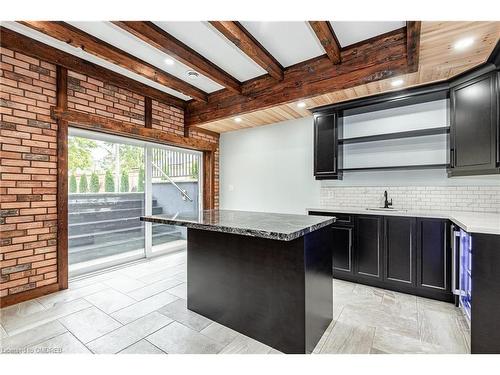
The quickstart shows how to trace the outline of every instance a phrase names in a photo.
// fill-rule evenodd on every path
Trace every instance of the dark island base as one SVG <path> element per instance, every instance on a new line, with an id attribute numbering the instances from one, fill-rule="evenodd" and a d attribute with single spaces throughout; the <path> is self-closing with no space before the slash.
<path id="1" fill-rule="evenodd" d="M 327 226 L 291 241 L 284 241 L 188 228 L 187 268 L 188 288 L 188 308 L 193 311 L 285 353 L 311 353 L 333 318 L 332 253 L 331 231 Z"/>

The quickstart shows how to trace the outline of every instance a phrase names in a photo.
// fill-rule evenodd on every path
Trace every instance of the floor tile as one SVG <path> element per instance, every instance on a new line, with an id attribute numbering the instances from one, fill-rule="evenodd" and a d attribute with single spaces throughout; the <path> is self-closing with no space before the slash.
<path id="1" fill-rule="evenodd" d="M 222 345 L 225 346 L 232 342 L 239 334 L 239 333 L 231 329 L 216 322 L 212 322 L 210 325 L 199 332 L 208 337 Z"/>
<path id="2" fill-rule="evenodd" d="M 223 347 L 222 345 L 196 331 L 189 328 L 177 322 L 174 322 L 147 337 L 147 340 L 165 352 L 175 354 L 215 354 L 221 351 Z"/>
<path id="3" fill-rule="evenodd" d="M 339 321 L 337 321 L 334 326 L 331 332 L 327 338 L 321 350 L 321 354 L 369 354 L 371 349 L 375 330 L 375 328 L 358 324 L 353 325 Z"/>
<path id="4" fill-rule="evenodd" d="M 101 337 L 86 344 L 94 353 L 117 353 L 142 339 L 172 322 L 172 320 L 156 311 L 133 322 L 115 330 Z"/>
<path id="5" fill-rule="evenodd" d="M 77 299 L 82 298 L 100 291 L 109 288 L 109 287 L 102 283 L 98 282 L 80 288 L 74 289 L 68 289 L 41 297 L 40 297 L 35 300 L 42 304 L 45 308 L 49 308 L 54 306 L 55 304 L 60 303 L 72 301 Z"/>
<path id="6" fill-rule="evenodd" d="M 107 289 L 88 296 L 85 299 L 106 313 L 109 314 L 126 307 L 136 302 L 135 300 L 120 292 L 113 289 Z"/>
<path id="7" fill-rule="evenodd" d="M 182 264 L 181 265 L 171 266 L 161 270 L 155 273 L 151 273 L 141 277 L 137 279 L 147 284 L 153 283 L 162 280 L 167 279 L 186 271 L 186 265 Z"/>
<path id="8" fill-rule="evenodd" d="M 132 291 L 126 294 L 138 301 L 142 300 L 164 291 L 182 283 L 182 281 L 174 277 L 169 279 L 161 280 L 155 283 L 147 285 L 141 288 Z"/>
<path id="9" fill-rule="evenodd" d="M 238 336 L 221 351 L 220 354 L 265 354 L 269 353 L 272 349 L 271 347 L 249 337 L 239 334 Z"/>
<path id="10" fill-rule="evenodd" d="M 86 343 L 93 340 L 122 326 L 122 325 L 96 307 L 93 306 L 89 308 L 67 316 L 58 320 L 68 329 L 68 330 L 82 342 Z"/>
<path id="11" fill-rule="evenodd" d="M 183 299 L 179 299 L 175 301 L 166 305 L 158 310 L 158 312 L 162 313 L 170 318 L 179 322 L 190 328 L 191 328 L 197 331 L 200 331 L 208 326 L 212 321 L 205 317 L 187 309 L 187 301 Z"/>
<path id="12" fill-rule="evenodd" d="M 0 346 L 4 351 L 9 350 L 14 350 L 22 349 L 37 344 L 68 331 L 62 324 L 57 321 L 53 321 L 48 323 L 47 323 L 25 331 L 15 335 L 4 338 L 0 340 Z"/>
<path id="13" fill-rule="evenodd" d="M 162 292 L 160 293 L 124 308 L 115 312 L 110 315 L 118 321 L 123 324 L 127 324 L 160 308 L 176 300 L 177 297 L 167 292 Z"/>
<path id="14" fill-rule="evenodd" d="M 4 325 L 11 321 L 24 318 L 25 317 L 32 314 L 46 309 L 43 305 L 36 300 L 31 300 L 23 302 L 17 304 L 0 309 L 0 322 Z"/>
<path id="15" fill-rule="evenodd" d="M 140 281 L 130 277 L 124 276 L 118 276 L 105 281 L 103 283 L 114 289 L 119 291 L 123 293 L 126 293 L 131 291 L 142 287 L 146 285 L 146 284 Z"/>
<path id="16" fill-rule="evenodd" d="M 39 354 L 90 354 L 91 352 L 77 339 L 69 332 L 67 332 L 31 347 L 29 349 Z"/>
<path id="17" fill-rule="evenodd" d="M 82 310 L 91 306 L 88 302 L 82 299 L 72 301 L 55 305 L 48 309 L 42 310 L 23 317 L 19 317 L 14 319 L 10 319 L 3 323 L 4 328 L 10 336 L 19 333 L 60 318 L 78 311 Z"/>
<path id="18" fill-rule="evenodd" d="M 121 354 L 167 354 L 146 340 L 143 339 L 123 350 L 118 353 Z"/>
<path id="19" fill-rule="evenodd" d="M 7 332 L 6 332 L 1 324 L 0 325 L 0 339 L 4 338 L 8 336 Z"/>
<path id="20" fill-rule="evenodd" d="M 182 283 L 168 290 L 169 293 L 174 295 L 180 298 L 187 300 L 187 283 Z"/>
<path id="21" fill-rule="evenodd" d="M 312 352 L 314 354 L 320 353 L 322 348 L 323 347 L 326 340 L 330 334 L 336 322 L 336 320 L 332 320 L 332 321 L 327 328 L 318 342 Z"/>
<path id="22" fill-rule="evenodd" d="M 419 339 L 419 337 L 402 335 L 392 330 L 377 328 L 373 340 L 373 349 L 375 349 L 386 353 L 405 354 L 436 354 L 445 352 L 439 346 L 424 342 Z"/>

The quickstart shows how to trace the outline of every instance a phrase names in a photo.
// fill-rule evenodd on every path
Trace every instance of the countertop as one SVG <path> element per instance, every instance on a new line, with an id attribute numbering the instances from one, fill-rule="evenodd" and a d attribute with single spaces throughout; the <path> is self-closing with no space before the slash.
<path id="1" fill-rule="evenodd" d="M 206 210 L 192 214 L 154 215 L 141 217 L 141 221 L 145 221 L 173 225 L 182 226 L 190 228 L 221 232 L 286 241 L 292 240 L 331 224 L 335 221 L 334 217 L 270 213 L 229 210 Z"/>
<path id="2" fill-rule="evenodd" d="M 357 207 L 310 207 L 307 211 L 327 212 L 336 213 L 345 213 L 371 215 L 392 216 L 424 217 L 431 218 L 441 218 L 450 220 L 467 232 L 472 233 L 479 233 L 500 235 L 500 213 L 490 213 L 459 211 L 437 211 L 431 210 L 427 211 L 407 210 L 401 210 L 395 209 L 394 211 L 386 210 L 380 211 Z"/>

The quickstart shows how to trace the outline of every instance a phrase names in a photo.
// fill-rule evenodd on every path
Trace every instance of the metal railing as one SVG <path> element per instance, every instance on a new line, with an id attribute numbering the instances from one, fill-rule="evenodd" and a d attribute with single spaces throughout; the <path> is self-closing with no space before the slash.
<path id="1" fill-rule="evenodd" d="M 190 201 L 190 202 L 194 202 L 193 201 L 187 193 L 186 191 L 181 188 L 173 181 L 169 175 L 165 173 L 162 169 L 153 162 L 152 161 L 153 171 L 159 171 L 160 175 L 164 177 L 181 193 L 182 197 L 182 199 L 186 199 Z"/>
<path id="2" fill-rule="evenodd" d="M 161 178 L 164 173 L 171 177 L 197 177 L 197 173 L 200 163 L 200 159 L 199 155 L 174 150 L 158 149 L 152 149 L 152 162 L 159 168 L 154 168 L 152 178 Z"/>

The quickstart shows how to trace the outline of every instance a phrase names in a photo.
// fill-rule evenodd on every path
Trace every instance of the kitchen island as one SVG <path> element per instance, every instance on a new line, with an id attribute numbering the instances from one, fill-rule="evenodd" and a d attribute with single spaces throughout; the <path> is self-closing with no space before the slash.
<path id="1" fill-rule="evenodd" d="M 332 217 L 298 215 L 222 210 L 205 210 L 194 215 L 156 215 L 141 217 L 143 221 L 187 227 L 187 304 L 189 309 L 285 353 L 311 353 L 331 321 L 333 312 L 332 267 L 332 237 L 328 227 L 336 220 Z"/>

